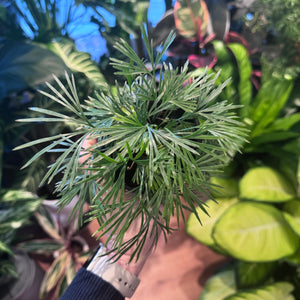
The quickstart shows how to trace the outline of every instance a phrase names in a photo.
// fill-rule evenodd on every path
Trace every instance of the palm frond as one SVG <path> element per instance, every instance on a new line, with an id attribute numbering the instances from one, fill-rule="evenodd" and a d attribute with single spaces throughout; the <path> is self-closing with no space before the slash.
<path id="1" fill-rule="evenodd" d="M 146 60 L 139 58 L 127 43 L 122 41 L 115 46 L 128 57 L 128 61 L 112 60 L 112 64 L 119 74 L 130 80 L 122 86 L 117 86 L 115 94 L 106 88 L 94 98 L 90 98 L 84 102 L 79 101 L 74 80 L 67 75 L 67 87 L 55 78 L 62 92 L 49 85 L 51 93 L 43 93 L 69 111 L 67 115 L 36 108 L 43 116 L 27 120 L 28 122 L 37 121 L 51 122 L 62 121 L 77 123 L 76 131 L 30 142 L 18 148 L 30 147 L 39 143 L 50 143 L 25 164 L 27 166 L 47 152 L 61 153 L 50 167 L 43 180 L 52 180 L 56 174 L 62 173 L 62 179 L 56 186 L 62 197 L 60 202 L 62 206 L 68 204 L 78 193 L 80 199 L 71 214 L 82 219 L 82 206 L 89 199 L 91 207 L 90 219 L 96 218 L 99 223 L 99 231 L 114 237 L 113 245 L 117 259 L 129 249 L 135 246 L 131 259 L 138 257 L 149 234 L 153 235 L 153 246 L 156 245 L 160 230 L 166 238 L 173 230 L 170 225 L 171 217 L 175 215 L 179 224 L 180 217 L 184 217 L 184 210 L 195 212 L 198 205 L 206 213 L 205 204 L 199 194 L 208 194 L 210 174 L 219 170 L 246 141 L 247 129 L 236 117 L 235 111 L 238 107 L 228 101 L 218 102 L 217 98 L 228 81 L 218 85 L 218 75 L 204 73 L 195 78 L 190 78 L 187 64 L 181 69 L 175 69 L 170 65 L 162 64 L 158 83 L 156 79 L 156 70 L 164 53 L 175 37 L 171 34 L 156 56 L 152 43 L 148 41 L 146 31 L 142 29 L 149 60 L 150 68 L 145 66 Z M 98 141 L 85 150 L 89 155 L 81 165 L 78 161 L 81 156 L 82 143 L 87 138 L 93 138 Z M 124 239 L 126 232 L 137 219 L 140 227 L 135 235 L 129 240 Z"/>

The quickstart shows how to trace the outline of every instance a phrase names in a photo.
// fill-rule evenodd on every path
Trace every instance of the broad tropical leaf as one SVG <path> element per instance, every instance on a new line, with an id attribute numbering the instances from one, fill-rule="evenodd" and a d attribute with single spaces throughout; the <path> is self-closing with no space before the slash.
<path id="1" fill-rule="evenodd" d="M 52 52 L 46 49 L 44 49 L 34 44 L 14 41 L 4 41 L 0 41 L 0 100 L 10 94 L 10 93 L 20 91 L 30 87 L 35 88 L 39 85 L 52 80 L 52 74 L 59 76 L 63 75 L 66 69 L 68 69 L 63 60 Z"/>
<path id="2" fill-rule="evenodd" d="M 239 104 L 238 89 L 237 84 L 238 86 L 238 73 L 234 65 L 234 61 L 227 48 L 224 42 L 215 39 L 212 43 L 214 47 L 215 51 L 217 55 L 218 62 L 215 67 L 216 70 L 222 70 L 220 74 L 220 80 L 223 81 L 231 77 L 231 80 L 224 89 L 222 93 L 224 95 L 224 99 L 231 99 L 229 100 L 236 104 Z"/>
<path id="3" fill-rule="evenodd" d="M 255 137 L 262 133 L 266 127 L 274 122 L 282 108 L 283 108 L 287 101 L 294 85 L 292 80 L 282 79 L 283 78 L 278 79 L 273 77 L 264 83 L 261 87 L 251 106 L 250 117 L 255 123 L 255 125 L 252 131 L 252 136 Z"/>
<path id="4" fill-rule="evenodd" d="M 251 75 L 252 69 L 247 50 L 243 45 L 234 43 L 232 43 L 227 45 L 227 46 L 232 52 L 235 58 L 238 67 L 239 75 L 238 91 L 239 93 L 239 101 L 242 106 L 241 111 L 241 117 L 246 117 L 249 115 L 250 107 L 250 102 L 252 98 L 252 90 Z"/>
<path id="5" fill-rule="evenodd" d="M 62 39 L 58 41 L 48 44 L 48 49 L 50 50 L 60 57 L 68 67 L 68 68 L 74 72 L 80 72 L 84 74 L 91 82 L 94 86 L 98 88 L 100 87 L 104 87 L 106 82 L 104 77 L 100 71 L 99 67 L 91 60 L 90 54 L 83 52 L 78 51 L 73 43 L 65 39 Z"/>
<path id="6" fill-rule="evenodd" d="M 293 285 L 287 282 L 276 282 L 278 283 L 271 284 L 267 286 L 251 290 L 244 292 L 239 292 L 231 296 L 225 298 L 224 300 L 275 300 L 273 299 L 280 300 L 295 300 L 294 296 L 291 293 L 294 289 Z"/>
<path id="7" fill-rule="evenodd" d="M 206 201 L 206 208 L 208 215 L 202 215 L 202 210 L 199 208 L 197 208 L 197 212 L 201 215 L 201 223 L 199 222 L 199 218 L 196 217 L 195 213 L 190 214 L 186 225 L 186 229 L 187 233 L 198 241 L 208 246 L 213 247 L 217 247 L 215 242 L 212 237 L 212 233 L 214 225 L 220 217 L 231 205 L 235 204 L 239 200 L 236 198 L 231 198 L 227 199 L 223 198 L 215 201 L 211 200 Z"/>
<path id="8" fill-rule="evenodd" d="M 233 270 L 227 270 L 229 271 L 225 271 L 218 273 L 210 278 L 206 283 L 201 294 L 199 298 L 199 300 L 224 300 L 226 296 L 228 296 L 235 293 L 236 291 L 235 275 Z"/>
<path id="9" fill-rule="evenodd" d="M 246 199 L 250 200 L 268 202 L 283 202 L 291 200 L 296 197 L 296 193 L 293 187 L 289 181 L 285 178 L 277 171 L 269 167 L 257 167 L 251 169 L 244 175 L 239 184 L 240 196 L 242 199 Z"/>
<path id="10" fill-rule="evenodd" d="M 218 246 L 224 249 L 227 253 L 236 258 L 250 262 L 262 262 L 273 261 L 291 255 L 297 251 L 300 242 L 299 238 L 288 225 L 280 211 L 271 205 L 247 201 L 240 202 L 232 206 L 223 214 L 214 227 L 213 232 L 213 237 Z"/>

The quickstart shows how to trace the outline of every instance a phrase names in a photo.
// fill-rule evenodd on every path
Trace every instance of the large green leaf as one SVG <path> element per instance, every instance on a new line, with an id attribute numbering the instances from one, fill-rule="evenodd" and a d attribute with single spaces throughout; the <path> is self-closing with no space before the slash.
<path id="1" fill-rule="evenodd" d="M 244 106 L 241 109 L 241 116 L 244 117 L 248 116 L 250 107 L 249 107 L 252 96 L 252 90 L 251 75 L 252 69 L 247 50 L 243 45 L 235 43 L 230 43 L 232 44 L 228 44 L 228 48 L 231 50 L 235 57 L 239 72 L 239 81 L 238 85 L 239 97 L 240 104 Z"/>
<path id="2" fill-rule="evenodd" d="M 278 131 L 287 131 L 293 126 L 297 123 L 300 122 L 300 113 L 294 113 L 294 114 L 280 118 L 276 119 L 269 127 L 267 127 L 265 131 L 267 132 Z"/>
<path id="3" fill-rule="evenodd" d="M 238 73 L 234 65 L 234 61 L 227 48 L 224 43 L 224 42 L 216 40 L 212 42 L 218 59 L 217 64 L 215 67 L 216 70 L 222 70 L 220 73 L 220 80 L 223 81 L 228 80 L 226 79 L 231 78 L 231 80 L 226 86 L 222 93 L 222 96 L 224 93 L 224 99 L 228 99 L 234 103 L 238 104 L 237 98 L 238 94 L 238 90 L 236 86 L 237 81 L 238 77 L 236 74 Z"/>
<path id="4" fill-rule="evenodd" d="M 234 295 L 227 297 L 223 300 L 293 300 L 295 299 L 293 295 L 291 293 L 294 289 L 293 285 L 287 282 L 278 282 L 264 287 L 251 290 L 244 292 L 240 292 Z"/>
<path id="5" fill-rule="evenodd" d="M 209 215 L 203 214 L 201 208 L 197 208 L 198 215 L 201 215 L 201 219 L 202 225 L 200 223 L 198 219 L 194 213 L 191 213 L 188 220 L 186 225 L 186 229 L 187 233 L 198 241 L 206 245 L 214 247 L 215 246 L 215 242 L 212 237 L 212 231 L 215 224 L 219 218 L 229 207 L 237 202 L 237 198 L 233 198 L 225 199 L 227 198 L 217 199 L 217 202 L 209 199 L 206 203 L 207 207 L 207 211 Z"/>
<path id="6" fill-rule="evenodd" d="M 213 232 L 213 237 L 217 244 L 233 257 L 246 261 L 253 262 L 264 262 L 276 260 L 286 256 L 291 255 L 299 248 L 299 238 L 292 230 L 285 220 L 281 212 L 273 206 L 265 204 L 246 201 L 240 202 L 230 207 L 221 217 L 214 227 Z"/>
<path id="7" fill-rule="evenodd" d="M 252 135 L 253 137 L 257 136 L 262 133 L 267 126 L 274 122 L 282 108 L 283 108 L 289 98 L 291 92 L 293 88 L 293 81 L 283 79 L 271 78 L 262 85 L 253 103 L 251 112 L 250 113 L 250 118 L 255 121 L 255 125 L 252 131 Z"/>
<path id="8" fill-rule="evenodd" d="M 277 142 L 284 141 L 299 137 L 299 133 L 290 131 L 270 131 L 272 132 L 267 131 L 251 139 L 251 144 L 249 145 L 245 145 L 247 146 L 247 150 L 254 146 L 255 151 L 259 151 L 263 150 L 261 148 L 265 146 L 269 146 L 272 142 Z M 288 148 L 288 146 L 283 146 L 284 149 Z M 294 148 L 293 151 L 295 151 Z"/>
<path id="9" fill-rule="evenodd" d="M 235 277 L 234 271 L 230 270 L 226 271 L 224 271 L 217 274 L 213 276 L 207 281 L 201 294 L 199 298 L 199 300 L 223 300 L 225 297 L 235 293 L 236 292 L 236 288 Z"/>
<path id="10" fill-rule="evenodd" d="M 62 39 L 58 42 L 55 42 L 48 44 L 48 48 L 61 58 L 64 62 L 72 71 L 84 73 L 87 78 L 91 81 L 94 86 L 99 87 L 103 87 L 105 84 L 105 79 L 101 72 L 99 68 L 91 59 L 90 54 L 84 52 L 80 52 L 76 49 L 74 44 L 67 40 Z"/>
<path id="11" fill-rule="evenodd" d="M 272 272 L 273 271 L 276 264 L 275 262 L 257 263 L 258 262 L 252 263 L 242 261 L 238 261 L 237 263 L 236 272 L 237 284 L 239 288 L 245 288 L 254 287 L 259 285 L 265 282 Z"/>
<path id="12" fill-rule="evenodd" d="M 282 148 L 284 149 L 284 150 L 297 155 L 299 158 L 300 156 L 300 138 L 298 137 L 284 144 Z M 299 179 L 300 179 L 300 173 L 299 174 Z M 300 180 L 299 181 L 298 179 L 298 183 L 300 183 Z M 289 131 L 287 131 L 291 133 L 293 132 Z M 300 170 L 300 169 L 298 166 L 299 172 Z"/>
<path id="13" fill-rule="evenodd" d="M 296 193 L 294 189 L 290 183 L 277 171 L 269 167 L 257 167 L 249 170 L 243 177 L 240 181 L 239 187 L 240 189 L 240 197 L 244 199 L 252 200 L 256 201 L 273 202 L 283 202 L 291 200 L 296 197 Z"/>
<path id="14" fill-rule="evenodd" d="M 0 100 L 13 92 L 16 92 L 31 87 L 36 87 L 36 86 L 52 79 L 52 74 L 59 76 L 63 75 L 67 67 L 61 59 L 52 52 L 46 49 L 43 49 L 37 45 L 23 42 L 11 41 L 0 41 Z"/>

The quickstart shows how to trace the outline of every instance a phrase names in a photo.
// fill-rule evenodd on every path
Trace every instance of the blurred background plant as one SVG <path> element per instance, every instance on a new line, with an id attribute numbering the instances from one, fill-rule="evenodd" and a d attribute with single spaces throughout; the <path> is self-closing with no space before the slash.
<path id="1" fill-rule="evenodd" d="M 86 237 L 80 233 L 80 228 L 78 228 L 78 222 L 63 222 L 62 218 L 54 218 L 49 212 L 46 207 L 42 206 L 34 214 L 34 218 L 35 226 L 39 226 L 42 230 L 42 234 L 38 236 L 32 234 L 23 241 L 20 241 L 16 246 L 24 251 L 32 255 L 38 255 L 39 257 L 50 258 L 48 267 L 43 278 L 40 289 L 40 298 L 42 299 L 50 295 L 54 299 L 58 299 L 63 293 L 73 279 L 76 273 L 91 256 L 95 248 L 88 243 L 89 237 Z"/>

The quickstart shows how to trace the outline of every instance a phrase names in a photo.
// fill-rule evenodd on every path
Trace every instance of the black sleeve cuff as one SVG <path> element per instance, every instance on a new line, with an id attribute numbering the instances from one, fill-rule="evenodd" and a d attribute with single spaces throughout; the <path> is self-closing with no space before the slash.
<path id="1" fill-rule="evenodd" d="M 83 268 L 81 268 L 78 272 L 73 280 L 70 285 L 60 299 L 61 300 L 83 300 L 81 299 L 88 300 L 124 300 L 124 298 L 119 291 L 115 289 L 112 285 L 93 273 Z"/>

